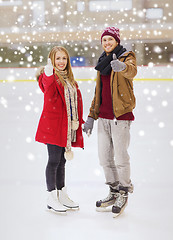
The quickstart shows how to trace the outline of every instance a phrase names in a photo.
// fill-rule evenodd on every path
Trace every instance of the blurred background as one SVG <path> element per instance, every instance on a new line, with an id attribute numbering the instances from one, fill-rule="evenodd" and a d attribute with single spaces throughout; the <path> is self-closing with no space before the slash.
<path id="1" fill-rule="evenodd" d="M 63 0 L 59 1 L 49 0 L 30 1 L 26 0 L 0 0 L 0 13 L 1 17 L 0 28 L 0 61 L 1 67 L 32 67 L 45 64 L 46 62 L 48 53 L 53 45 L 63 45 L 68 49 L 71 56 L 71 61 L 73 66 L 94 66 L 102 50 L 100 44 L 100 35 L 104 28 L 108 26 L 114 26 L 120 28 L 121 43 L 127 48 L 133 49 L 136 53 L 138 65 L 146 65 L 151 62 L 156 65 L 163 64 L 173 64 L 173 0 L 85 0 L 81 1 L 77 0 Z"/>

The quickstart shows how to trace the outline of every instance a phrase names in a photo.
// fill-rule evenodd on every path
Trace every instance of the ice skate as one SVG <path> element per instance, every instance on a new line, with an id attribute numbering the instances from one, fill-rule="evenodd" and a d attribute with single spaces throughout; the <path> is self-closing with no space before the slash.
<path id="1" fill-rule="evenodd" d="M 59 202 L 57 195 L 57 191 L 56 190 L 52 190 L 54 191 L 49 192 L 49 195 L 47 201 L 47 207 L 49 210 L 53 210 L 54 212 L 61 213 L 65 214 L 67 209 Z"/>
<path id="2" fill-rule="evenodd" d="M 97 201 L 96 204 L 96 211 L 111 211 L 110 205 L 111 206 L 115 203 L 117 192 L 116 190 L 110 190 L 108 195 L 105 199 Z"/>
<path id="3" fill-rule="evenodd" d="M 60 203 L 67 208 L 70 209 L 76 210 L 79 209 L 79 204 L 75 202 L 70 199 L 67 193 L 67 189 L 65 187 L 63 188 L 61 189 L 63 190 L 58 190 L 58 195 Z"/>
<path id="4" fill-rule="evenodd" d="M 123 191 L 119 190 L 121 191 L 117 194 L 117 196 L 116 200 L 113 206 L 112 207 L 112 212 L 114 213 L 114 217 L 118 217 L 121 213 L 122 215 L 122 213 L 127 205 L 128 199 L 128 192 Z"/>

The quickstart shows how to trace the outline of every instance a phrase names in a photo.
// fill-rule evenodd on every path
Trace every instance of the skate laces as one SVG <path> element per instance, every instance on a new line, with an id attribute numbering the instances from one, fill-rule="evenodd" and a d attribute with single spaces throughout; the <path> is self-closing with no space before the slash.
<path id="1" fill-rule="evenodd" d="M 113 196 L 114 195 L 110 192 L 106 198 L 100 201 L 104 202 L 110 200 Z"/>
<path id="2" fill-rule="evenodd" d="M 127 199 L 128 195 L 119 193 L 120 194 L 116 194 L 118 195 L 116 200 L 115 205 L 116 206 L 120 208 L 124 205 Z"/>

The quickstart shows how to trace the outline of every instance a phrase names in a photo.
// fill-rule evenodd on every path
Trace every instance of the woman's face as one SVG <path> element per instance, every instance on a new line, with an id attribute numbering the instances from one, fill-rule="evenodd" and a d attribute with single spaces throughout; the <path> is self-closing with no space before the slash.
<path id="1" fill-rule="evenodd" d="M 59 70 L 65 70 L 65 69 L 67 65 L 67 56 L 65 52 L 63 51 L 57 51 L 55 55 L 55 67 Z"/>
<path id="2" fill-rule="evenodd" d="M 102 46 L 105 52 L 108 54 L 113 51 L 118 44 L 118 43 L 113 37 L 109 35 L 105 35 L 104 37 L 103 35 L 102 42 Z"/>

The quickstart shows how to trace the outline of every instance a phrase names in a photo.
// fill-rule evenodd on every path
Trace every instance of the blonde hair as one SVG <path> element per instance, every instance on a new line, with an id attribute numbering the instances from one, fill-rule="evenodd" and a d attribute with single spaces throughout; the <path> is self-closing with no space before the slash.
<path id="1" fill-rule="evenodd" d="M 55 62 L 55 56 L 58 51 L 62 51 L 66 54 L 67 58 L 67 65 L 65 69 L 66 71 L 67 69 L 67 73 L 68 79 L 71 85 L 76 86 L 77 83 L 76 82 L 74 79 L 74 78 L 71 65 L 70 61 L 70 57 L 68 52 L 64 47 L 60 46 L 54 46 L 51 50 L 48 55 L 48 58 L 50 58 L 52 62 L 53 68 L 54 66 L 55 74 L 58 76 L 59 80 L 62 84 L 64 87 L 66 84 L 66 83 L 63 78 L 60 74 L 56 69 Z"/>

